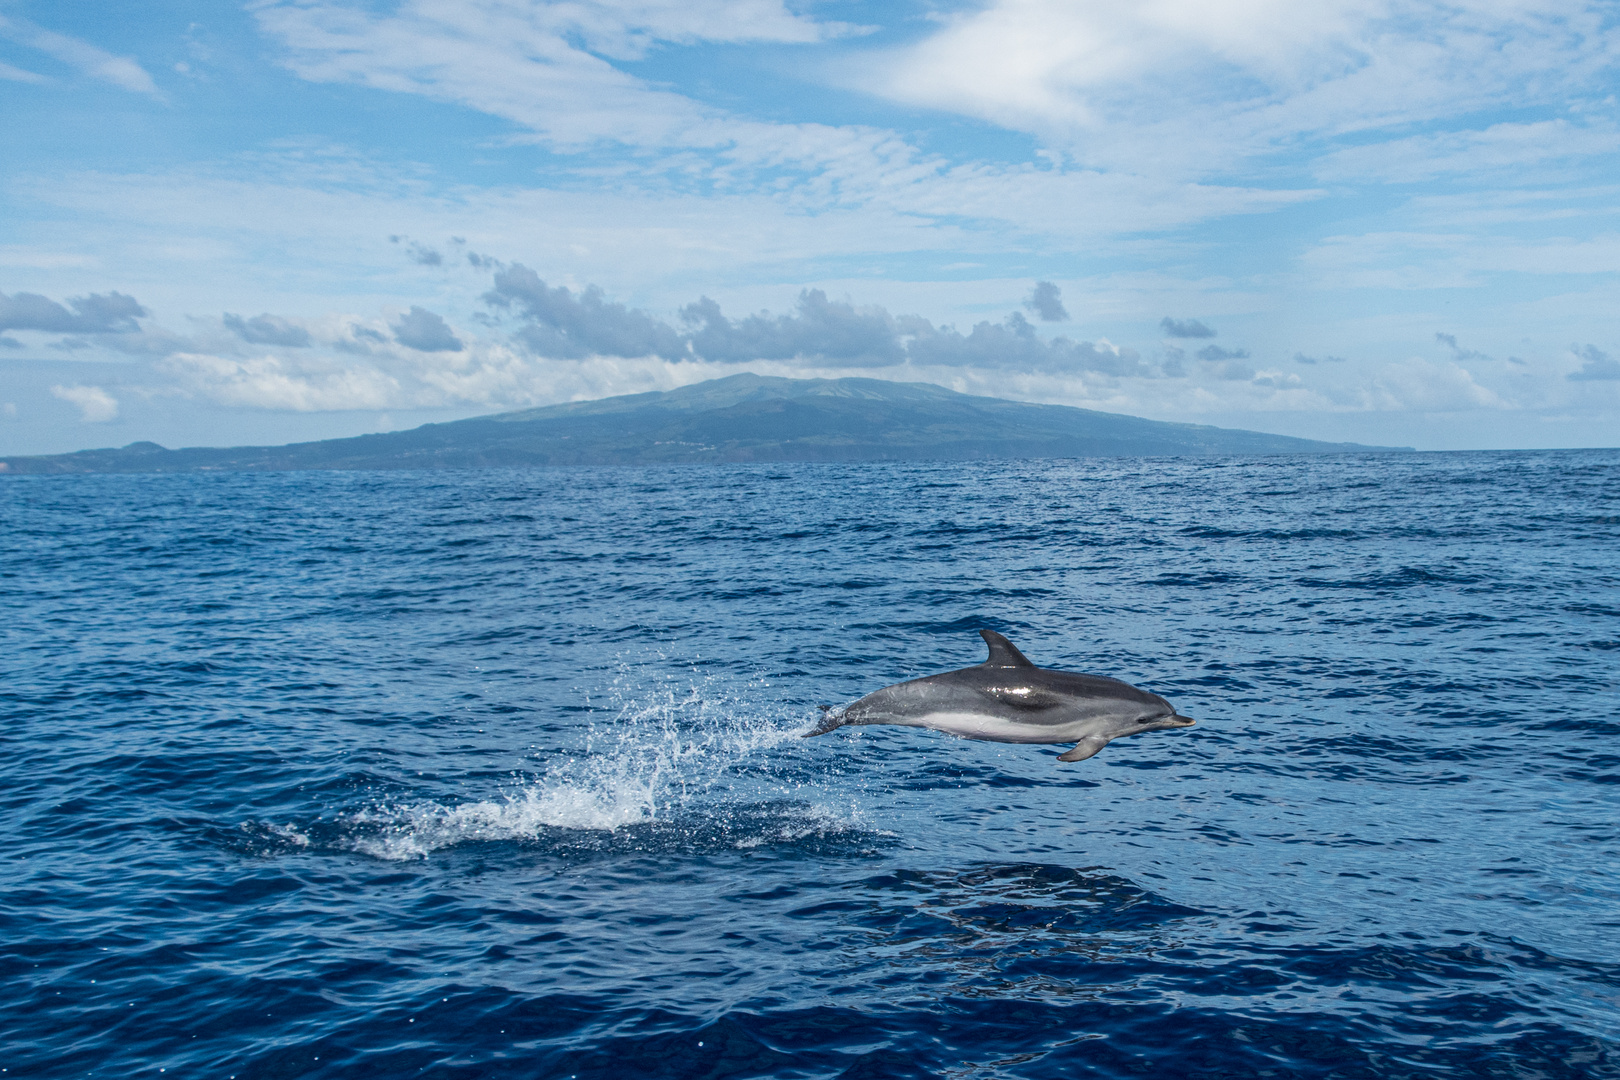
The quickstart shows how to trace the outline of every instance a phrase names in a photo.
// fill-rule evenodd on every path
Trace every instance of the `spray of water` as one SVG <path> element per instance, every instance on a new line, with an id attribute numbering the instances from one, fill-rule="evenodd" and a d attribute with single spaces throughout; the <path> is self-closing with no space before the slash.
<path id="1" fill-rule="evenodd" d="M 862 832 L 858 802 L 832 794 L 826 777 L 810 771 L 798 737 L 811 723 L 806 716 L 764 716 L 759 708 L 701 682 L 685 687 L 619 692 L 614 719 L 589 726 L 575 747 L 543 757 L 535 773 L 516 780 L 495 798 L 448 805 L 433 801 L 375 807 L 348 815 L 350 850 L 389 860 L 422 858 L 437 850 L 469 842 L 555 840 L 559 831 L 615 837 L 654 848 L 679 843 L 740 849 Z M 569 843 L 591 842 L 588 836 L 574 836 Z"/>

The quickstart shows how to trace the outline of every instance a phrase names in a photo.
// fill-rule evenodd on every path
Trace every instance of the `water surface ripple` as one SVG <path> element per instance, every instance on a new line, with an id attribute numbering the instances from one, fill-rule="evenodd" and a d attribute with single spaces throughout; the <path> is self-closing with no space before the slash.
<path id="1" fill-rule="evenodd" d="M 0 481 L 0 964 L 5 1075 L 215 1077 L 1620 1077 L 1620 451 L 1277 458 L 11 478 Z M 1002 630 L 1039 664 L 1119 677 L 1165 695 L 1200 726 L 1121 740 L 1087 763 L 1062 766 L 1053 748 L 967 742 L 920 730 L 865 728 L 800 740 L 818 712 L 889 682 L 980 661 L 979 626 Z"/>

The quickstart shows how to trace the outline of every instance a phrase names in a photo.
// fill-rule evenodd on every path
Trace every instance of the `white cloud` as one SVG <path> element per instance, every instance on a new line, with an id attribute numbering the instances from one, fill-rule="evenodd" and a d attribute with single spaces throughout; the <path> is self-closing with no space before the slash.
<path id="1" fill-rule="evenodd" d="M 246 360 L 198 353 L 176 353 L 161 362 L 160 368 L 176 377 L 181 387 L 223 405 L 301 412 L 390 408 L 405 400 L 398 382 L 373 366 L 314 360 L 300 363 L 269 355 Z"/>
<path id="2" fill-rule="evenodd" d="M 1510 170 L 1513 182 L 1522 184 L 1528 173 L 1544 181 L 1561 179 L 1558 172 L 1572 159 L 1608 157 L 1620 150 L 1620 131 L 1610 126 L 1578 126 L 1563 118 L 1529 123 L 1500 123 L 1482 129 L 1420 135 L 1338 150 L 1316 161 L 1315 172 L 1324 179 L 1416 183 L 1451 174 L 1480 174 Z"/>
<path id="3" fill-rule="evenodd" d="M 457 102 L 516 122 L 566 147 L 603 141 L 652 146 L 724 146 L 736 137 L 718 114 L 678 94 L 652 86 L 615 68 L 609 59 L 638 59 L 657 43 L 813 42 L 848 30 L 843 24 L 821 25 L 787 11 L 777 0 L 734 0 L 706 5 L 657 1 L 533 4 L 496 0 L 432 3 L 410 0 L 388 16 L 377 16 L 343 3 L 267 4 L 254 12 L 262 28 L 288 45 L 287 66 L 312 81 L 350 82 Z M 774 153 L 792 154 L 791 140 L 778 140 Z M 801 126 L 814 137 L 825 135 L 814 125 Z"/>
<path id="4" fill-rule="evenodd" d="M 0 79 L 11 81 L 39 84 L 49 81 L 44 77 L 33 72 L 22 69 L 0 61 Z"/>
<path id="5" fill-rule="evenodd" d="M 1600 5 L 1570 0 L 1322 0 L 1305 6 L 1285 0 L 1150 0 L 1132 4 L 1076 4 L 1066 0 L 995 0 L 988 7 L 952 18 L 936 34 L 872 63 L 870 57 L 851 78 L 893 99 L 970 115 L 1042 136 L 1083 160 L 1191 170 L 1222 169 L 1245 157 L 1289 147 L 1303 137 L 1328 137 L 1463 116 L 1473 111 L 1534 103 L 1563 107 L 1582 92 L 1604 97 L 1620 31 Z"/>
<path id="6" fill-rule="evenodd" d="M 1296 373 L 1286 372 L 1274 369 L 1262 369 L 1255 373 L 1252 380 L 1254 385 L 1279 389 L 1295 389 L 1303 386 L 1303 379 Z"/>
<path id="7" fill-rule="evenodd" d="M 581 27 L 614 20 L 652 41 L 809 41 L 828 32 L 825 26 L 768 15 L 774 4 L 738 4 L 740 22 L 699 5 L 679 18 L 661 5 L 517 6 L 502 0 L 457 4 L 408 4 L 391 16 L 375 16 L 333 3 L 267 6 L 256 13 L 264 29 L 289 45 L 288 65 L 306 80 L 356 83 L 453 102 L 518 123 L 558 149 L 574 151 L 610 144 L 662 151 L 625 170 L 610 166 L 593 173 L 593 184 L 645 199 L 650 184 L 679 189 L 698 177 L 722 199 L 732 193 L 763 191 L 778 205 L 812 211 L 873 204 L 906 215 L 1006 222 L 1031 235 L 1119 234 L 1236 213 L 1268 210 L 1315 195 L 1028 165 L 957 164 L 919 150 L 895 132 L 866 126 L 762 122 L 734 116 L 635 78 L 575 43 Z"/>
<path id="8" fill-rule="evenodd" d="M 0 35 L 47 54 L 89 76 L 133 92 L 162 96 L 149 75 L 134 59 L 117 56 L 79 39 L 42 28 L 23 20 L 13 19 L 0 15 Z"/>
<path id="9" fill-rule="evenodd" d="M 1301 256 L 1301 264 L 1314 273 L 1323 288 L 1379 288 L 1412 289 L 1457 288 L 1478 286 L 1494 273 L 1547 275 L 1606 274 L 1620 273 L 1620 232 L 1590 234 L 1582 238 L 1550 236 L 1535 241 L 1481 232 L 1460 233 L 1387 232 L 1325 238 Z"/>
<path id="10" fill-rule="evenodd" d="M 119 402 L 101 387 L 78 385 L 69 386 L 54 385 L 49 389 L 53 396 L 71 403 L 80 409 L 82 421 L 89 423 L 106 423 L 116 418 L 119 411 Z"/>
<path id="11" fill-rule="evenodd" d="M 1384 365 L 1358 394 L 1362 408 L 1391 411 L 1447 412 L 1506 408 L 1507 404 L 1495 393 L 1477 383 L 1471 372 L 1454 362 L 1435 362 L 1415 357 L 1404 362 Z"/>

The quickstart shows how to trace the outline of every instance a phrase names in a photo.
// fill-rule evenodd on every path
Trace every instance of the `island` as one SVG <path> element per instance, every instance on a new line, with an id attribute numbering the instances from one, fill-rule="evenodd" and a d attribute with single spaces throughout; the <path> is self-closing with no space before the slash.
<path id="1" fill-rule="evenodd" d="M 959 393 L 936 385 L 863 378 L 799 379 L 743 373 L 671 390 L 552 405 L 384 433 L 275 446 L 167 449 L 151 442 L 54 455 L 0 457 L 0 474 L 419 469 L 779 462 L 830 462 L 1144 456 L 1242 456 L 1405 451 L 1411 449 L 1331 443 L 1250 431 L 1152 420 L 1067 406 L 1035 404 Z"/>

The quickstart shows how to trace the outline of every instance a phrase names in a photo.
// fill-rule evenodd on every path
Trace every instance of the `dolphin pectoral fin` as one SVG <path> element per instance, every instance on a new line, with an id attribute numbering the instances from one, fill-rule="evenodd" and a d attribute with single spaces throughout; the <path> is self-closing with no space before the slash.
<path id="1" fill-rule="evenodd" d="M 1107 745 L 1109 740 L 1094 736 L 1080 740 L 1074 748 L 1058 756 L 1057 760 L 1063 762 L 1073 762 L 1087 759 L 1098 753 Z"/>
<path id="2" fill-rule="evenodd" d="M 982 666 L 998 668 L 1035 667 L 1006 637 L 987 629 L 981 629 L 979 632 L 989 648 L 989 656 Z"/>

